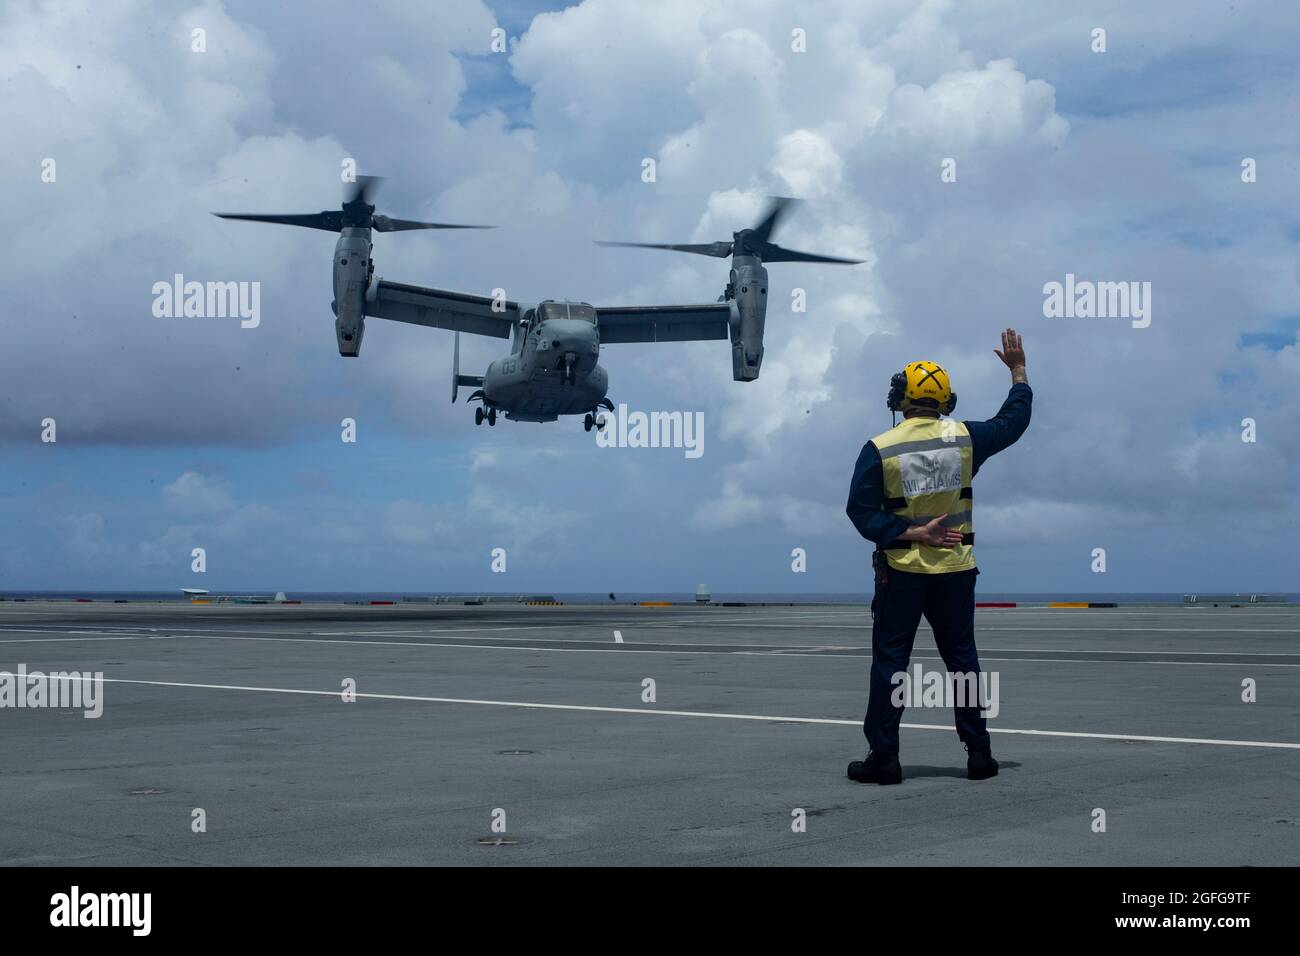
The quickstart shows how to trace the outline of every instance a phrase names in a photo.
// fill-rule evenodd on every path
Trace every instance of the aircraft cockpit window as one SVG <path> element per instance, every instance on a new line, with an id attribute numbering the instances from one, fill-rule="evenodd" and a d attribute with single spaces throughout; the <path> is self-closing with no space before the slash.
<path id="1" fill-rule="evenodd" d="M 576 319 L 588 321 L 594 324 L 596 320 L 595 310 L 592 306 L 580 303 L 550 302 L 540 307 L 541 318 L 545 320 L 558 319 Z"/>

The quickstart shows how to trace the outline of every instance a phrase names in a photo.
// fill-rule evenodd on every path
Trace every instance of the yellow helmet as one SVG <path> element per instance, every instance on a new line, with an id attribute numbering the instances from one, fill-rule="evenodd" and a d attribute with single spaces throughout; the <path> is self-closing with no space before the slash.
<path id="1" fill-rule="evenodd" d="M 950 414 L 955 408 L 957 395 L 952 391 L 948 372 L 936 363 L 922 360 L 913 362 L 892 377 L 887 407 L 895 411 L 905 411 L 910 408 L 921 407 L 932 409 L 944 414 Z"/>

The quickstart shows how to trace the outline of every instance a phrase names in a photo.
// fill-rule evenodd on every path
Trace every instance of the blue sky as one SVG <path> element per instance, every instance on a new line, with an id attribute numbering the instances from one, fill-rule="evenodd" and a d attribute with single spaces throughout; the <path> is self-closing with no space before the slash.
<path id="1" fill-rule="evenodd" d="M 1259 0 L 1221 9 L 1170 3 L 809 3 L 528 4 L 385 2 L 341 32 L 342 3 L 320 3 L 313 19 L 253 2 L 176 4 L 135 0 L 118 5 L 10 3 L 0 15 L 0 116 L 15 145 L 0 156 L 19 229 L 0 267 L 7 346 L 0 361 L 0 590 L 145 588 L 565 591 L 865 591 L 868 551 L 842 513 L 859 446 L 890 423 L 882 402 L 890 372 L 921 356 L 949 367 L 966 417 L 992 416 L 1008 383 L 991 351 L 1006 324 L 1024 333 L 1037 408 L 1029 434 L 980 473 L 976 500 L 981 586 L 990 591 L 1298 590 L 1290 534 L 1296 526 L 1300 200 L 1293 60 L 1300 29 L 1292 4 Z M 724 343 L 606 347 L 612 399 L 637 409 L 703 412 L 707 451 L 597 448 L 578 420 L 481 428 L 449 396 L 451 334 L 370 320 L 360 360 L 338 358 L 329 310 L 329 234 L 216 220 L 211 210 L 307 212 L 336 206 L 342 157 L 387 177 L 379 210 L 395 216 L 500 224 L 492 233 L 382 235 L 374 253 L 384 278 L 523 300 L 565 296 L 601 304 L 710 301 L 722 291 L 725 262 L 594 247 L 592 238 L 710 242 L 750 223 L 769 193 L 805 198 L 778 238 L 786 245 L 869 259 L 853 269 L 773 263 L 763 378 L 735 384 Z M 192 279 L 261 282 L 262 324 L 152 316 L 150 286 L 178 272 Z M 1042 286 L 1065 277 L 1153 283 L 1154 321 L 1045 319 Z M 477 371 L 501 351 L 497 340 L 463 340 L 462 370 Z M 510 35 L 510 53 L 487 52 L 495 26 Z M 190 573 L 191 548 L 207 549 L 208 573 Z M 338 440 L 343 417 L 358 420 L 356 444 Z M 639 180 L 643 157 L 658 162 L 658 183 Z M 957 183 L 939 181 L 943 158 L 957 159 Z M 58 442 L 40 442 L 43 418 L 57 420 Z M 507 549 L 507 574 L 490 572 L 495 547 Z M 808 552 L 807 573 L 791 572 L 791 549 Z M 1107 29 L 1107 52 L 1090 51 L 1093 28 Z M 1258 181 L 1241 182 L 1242 158 L 1256 159 Z M 1106 575 L 1092 572 L 1094 548 L 1107 550 Z M 790 49 L 793 29 L 806 31 L 807 53 Z M 804 288 L 807 314 L 782 306 Z M 40 181 L 46 158 L 57 160 L 57 181 Z M 206 52 L 191 50 L 193 28 L 206 30 Z M 1246 417 L 1257 422 L 1257 441 L 1240 440 Z"/>

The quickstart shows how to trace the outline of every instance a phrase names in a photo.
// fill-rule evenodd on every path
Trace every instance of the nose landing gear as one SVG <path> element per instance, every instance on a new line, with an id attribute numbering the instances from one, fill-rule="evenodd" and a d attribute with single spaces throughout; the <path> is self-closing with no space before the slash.
<path id="1" fill-rule="evenodd" d="M 586 413 L 584 420 L 584 430 L 590 432 L 594 426 L 599 431 L 603 431 L 605 426 L 605 420 L 603 416 L 597 417 L 590 413 Z"/>

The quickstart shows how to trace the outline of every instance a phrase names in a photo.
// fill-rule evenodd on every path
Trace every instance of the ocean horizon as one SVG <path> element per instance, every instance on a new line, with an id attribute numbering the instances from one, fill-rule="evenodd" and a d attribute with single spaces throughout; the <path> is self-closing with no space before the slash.
<path id="1" fill-rule="evenodd" d="M 695 603 L 695 591 L 621 592 L 612 592 L 508 591 L 287 591 L 286 599 L 308 603 L 335 603 L 383 601 L 401 602 L 404 598 L 419 599 L 447 598 L 451 599 L 488 598 L 502 599 L 545 598 L 574 604 L 658 602 Z M 1183 604 L 1188 594 L 1249 598 L 1252 593 L 1286 601 L 1300 601 L 1300 592 L 1198 591 L 1174 592 L 995 592 L 977 592 L 977 602 L 1073 602 L 1147 604 Z M 0 590 L 0 600 L 175 601 L 185 599 L 180 588 L 157 590 Z M 765 592 L 720 590 L 710 592 L 711 603 L 732 603 L 868 604 L 872 592 Z M 278 592 L 273 589 L 210 589 L 210 597 L 248 597 L 271 600 Z"/>

